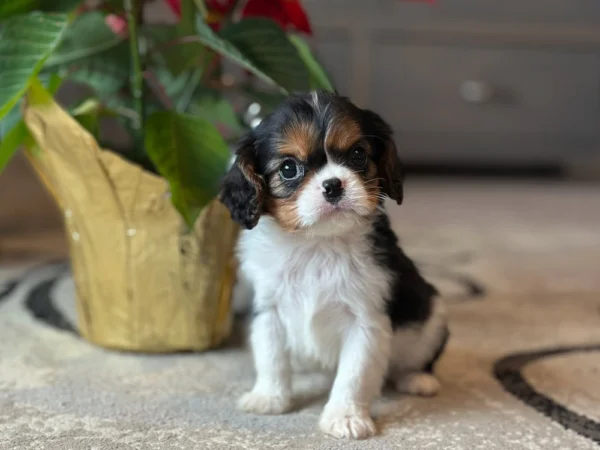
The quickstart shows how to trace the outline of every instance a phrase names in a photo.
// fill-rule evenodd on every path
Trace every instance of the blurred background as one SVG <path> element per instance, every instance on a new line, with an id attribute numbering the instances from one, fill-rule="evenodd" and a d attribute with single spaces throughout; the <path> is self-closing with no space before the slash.
<path id="1" fill-rule="evenodd" d="M 457 0 L 432 2 L 317 0 L 306 0 L 306 5 L 314 27 L 319 54 L 341 90 L 360 104 L 375 109 L 390 121 L 401 137 L 403 158 L 410 165 L 421 168 L 489 170 L 517 173 L 529 169 L 534 173 L 544 169 L 558 170 L 577 164 L 587 165 L 599 160 L 600 136 L 600 3 L 594 0 L 563 0 L 482 2 L 478 0 Z"/>
<path id="2" fill-rule="evenodd" d="M 472 180 L 499 179 L 548 183 L 591 183 L 600 178 L 600 3 L 596 0 L 560 0 L 483 2 L 479 0 L 402 1 L 397 0 L 303 0 L 313 31 L 311 44 L 341 93 L 347 95 L 360 106 L 372 108 L 389 121 L 398 135 L 398 144 L 410 180 L 427 178 Z M 5 255 L 22 247 L 18 235 L 60 228 L 62 219 L 20 155 L 0 178 L 0 253 Z M 161 20 L 177 20 L 164 1 L 153 1 L 145 13 Z M 61 90 L 61 99 L 75 98 L 78 94 L 77 86 L 70 84 Z M 116 146 L 123 144 L 123 137 L 116 128 L 109 133 Z M 45 246 L 40 243 L 33 246 L 40 252 Z"/>

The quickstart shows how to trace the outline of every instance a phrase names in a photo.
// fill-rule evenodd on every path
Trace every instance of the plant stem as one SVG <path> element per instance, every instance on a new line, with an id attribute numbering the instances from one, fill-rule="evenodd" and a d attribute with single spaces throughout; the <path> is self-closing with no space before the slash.
<path id="1" fill-rule="evenodd" d="M 208 10 L 204 2 L 204 0 L 194 0 L 194 2 L 204 21 L 205 20 L 206 22 L 208 15 Z"/>
<path id="2" fill-rule="evenodd" d="M 235 0 L 230 10 L 230 12 L 226 20 L 229 24 L 231 22 L 235 23 L 241 20 L 242 9 L 243 10 L 247 3 L 247 0 Z"/>
<path id="3" fill-rule="evenodd" d="M 134 108 L 138 115 L 138 119 L 134 124 L 134 128 L 141 143 L 143 141 L 144 119 L 145 119 L 144 110 L 143 87 L 144 89 L 143 72 L 139 51 L 138 32 L 138 10 L 136 0 L 124 0 L 124 4 L 128 25 L 131 60 L 133 72 L 131 75 L 130 85 L 134 103 Z"/>

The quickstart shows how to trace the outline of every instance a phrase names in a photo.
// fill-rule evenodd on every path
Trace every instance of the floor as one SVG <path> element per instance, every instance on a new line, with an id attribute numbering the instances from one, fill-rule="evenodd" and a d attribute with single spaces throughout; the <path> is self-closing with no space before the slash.
<path id="1" fill-rule="evenodd" d="M 547 450 L 600 449 L 600 276 L 600 185 L 537 181 L 496 181 L 417 179 L 407 181 L 404 206 L 388 208 L 407 252 L 414 257 L 428 278 L 439 287 L 449 308 L 452 337 L 437 370 L 444 389 L 433 399 L 412 398 L 386 391 L 375 407 L 379 436 L 366 441 L 346 443 L 320 435 L 316 425 L 328 385 L 317 375 L 299 375 L 295 380 L 298 408 L 286 416 L 256 417 L 235 411 L 235 399 L 252 385 L 252 361 L 244 345 L 242 322 L 227 347 L 207 353 L 154 356 L 116 353 L 91 346 L 77 337 L 74 310 L 75 295 L 57 215 L 38 186 L 16 187 L 23 176 L 12 174 L 0 181 L 3 204 L 19 210 L 19 215 L 0 213 L 0 449 L 305 449 L 510 449 Z"/>

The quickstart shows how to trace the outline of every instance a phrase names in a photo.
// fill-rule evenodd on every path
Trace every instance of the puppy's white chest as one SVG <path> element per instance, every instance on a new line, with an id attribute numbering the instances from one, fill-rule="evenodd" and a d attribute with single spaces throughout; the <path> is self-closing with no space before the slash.
<path id="1" fill-rule="evenodd" d="M 362 296 L 357 284 L 350 283 L 350 279 L 360 280 L 361 273 L 346 258 L 326 248 L 315 248 L 302 251 L 291 259 L 288 264 L 279 268 L 283 281 L 279 290 L 276 301 L 281 320 L 285 327 L 289 345 L 296 357 L 306 361 L 317 361 L 325 365 L 335 364 L 344 332 L 353 323 L 360 312 L 356 310 L 357 304 Z"/>
<path id="2" fill-rule="evenodd" d="M 244 273 L 255 288 L 255 309 L 276 308 L 285 331 L 288 347 L 294 357 L 304 364 L 312 362 L 327 368 L 335 368 L 346 330 L 356 322 L 367 325 L 371 322 L 380 320 L 389 284 L 387 274 L 373 259 L 370 253 L 369 242 L 366 236 L 352 236 L 347 239 L 337 239 L 309 240 L 293 239 L 264 230 L 258 229 L 244 235 L 240 245 L 240 257 Z"/>

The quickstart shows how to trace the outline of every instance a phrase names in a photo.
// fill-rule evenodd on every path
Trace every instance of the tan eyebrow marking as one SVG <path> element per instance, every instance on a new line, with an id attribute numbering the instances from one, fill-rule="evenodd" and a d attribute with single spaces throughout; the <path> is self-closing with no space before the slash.
<path id="1" fill-rule="evenodd" d="M 325 140 L 325 148 L 338 150 L 340 151 L 347 150 L 362 137 L 362 133 L 359 124 L 353 119 L 343 116 L 336 116 L 328 125 Z"/>
<path id="2" fill-rule="evenodd" d="M 300 160 L 307 160 L 309 155 L 315 150 L 318 145 L 319 134 L 315 125 L 311 122 L 298 122 L 290 125 L 284 130 L 282 139 L 279 144 L 279 152 L 287 155 L 294 156 Z"/>

